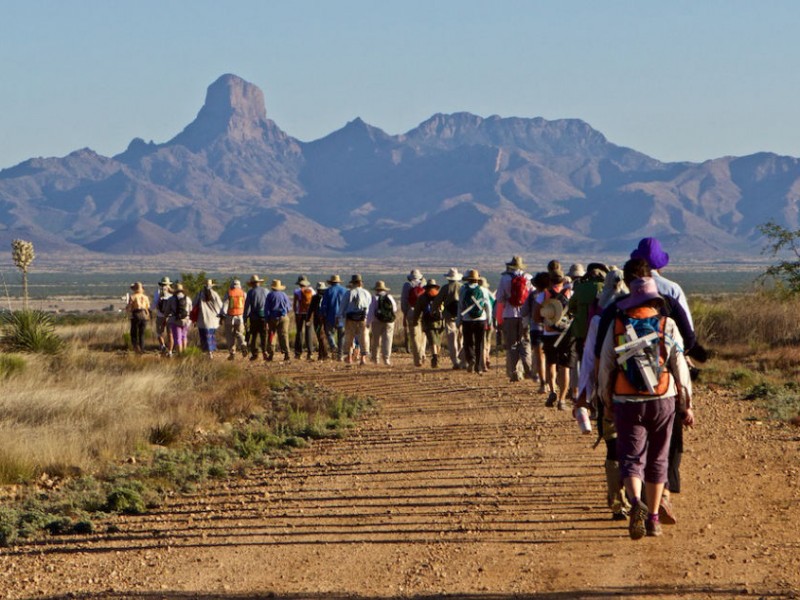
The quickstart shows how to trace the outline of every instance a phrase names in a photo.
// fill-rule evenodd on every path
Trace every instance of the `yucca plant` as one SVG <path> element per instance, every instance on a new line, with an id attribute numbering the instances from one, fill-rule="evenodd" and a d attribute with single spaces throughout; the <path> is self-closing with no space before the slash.
<path id="1" fill-rule="evenodd" d="M 21 270 L 22 276 L 23 302 L 23 310 L 28 311 L 28 280 L 27 276 L 30 265 L 35 258 L 34 248 L 33 243 L 25 240 L 16 239 L 12 241 L 12 258 L 16 267 Z"/>
<path id="2" fill-rule="evenodd" d="M 55 325 L 51 315 L 42 311 L 30 310 L 3 313 L 2 318 L 2 336 L 0 342 L 7 351 L 50 354 L 56 354 L 62 351 L 64 347 L 64 341 L 55 332 Z"/>

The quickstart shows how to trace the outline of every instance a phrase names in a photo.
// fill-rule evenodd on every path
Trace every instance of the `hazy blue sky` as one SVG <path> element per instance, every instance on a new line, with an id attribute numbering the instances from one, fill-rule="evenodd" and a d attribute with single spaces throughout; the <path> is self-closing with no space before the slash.
<path id="1" fill-rule="evenodd" d="M 614 143 L 629 146 L 663 160 L 697 160 L 767 150 L 800 157 L 800 40 L 800 3 L 792 0 L 584 1 L 457 0 L 348 1 L 90 0 L 0 0 L 0 168 L 34 156 L 59 156 L 86 145 L 106 156 L 122 151 L 134 136 L 163 143 L 196 117 L 208 85 L 223 73 L 236 73 L 264 90 L 268 115 L 288 133 L 304 141 L 322 137 L 358 116 L 391 134 L 405 132 L 436 112 L 468 111 L 481 115 L 584 119 Z"/>

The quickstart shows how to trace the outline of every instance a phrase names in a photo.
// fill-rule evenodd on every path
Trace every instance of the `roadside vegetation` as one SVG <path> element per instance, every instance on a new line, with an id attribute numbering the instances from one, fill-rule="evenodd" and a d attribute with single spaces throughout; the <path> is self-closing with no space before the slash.
<path id="1" fill-rule="evenodd" d="M 311 383 L 295 383 L 243 368 L 240 364 L 194 356 L 174 360 L 128 355 L 121 322 L 101 322 L 60 325 L 51 332 L 62 344 L 56 352 L 7 352 L 15 328 L 6 324 L 1 342 L 5 350 L 0 356 L 0 492 L 0 546 L 47 531 L 56 534 L 93 532 L 108 514 L 140 513 L 160 504 L 168 494 L 190 491 L 207 479 L 231 476 L 257 466 L 270 466 L 290 452 L 314 439 L 342 436 L 369 401 L 340 394 Z"/>

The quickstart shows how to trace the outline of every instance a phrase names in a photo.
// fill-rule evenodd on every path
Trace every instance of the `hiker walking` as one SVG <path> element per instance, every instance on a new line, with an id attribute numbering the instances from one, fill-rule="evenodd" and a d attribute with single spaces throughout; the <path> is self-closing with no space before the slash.
<path id="1" fill-rule="evenodd" d="M 575 273 L 583 272 L 582 276 L 574 281 L 572 285 L 573 292 L 569 299 L 568 308 L 569 313 L 572 317 L 570 332 L 573 341 L 570 358 L 570 381 L 573 393 L 572 397 L 577 398 L 580 375 L 583 368 L 582 359 L 590 321 L 595 314 L 599 314 L 601 310 L 598 301 L 603 289 L 605 277 L 608 271 L 608 267 L 602 263 L 592 262 L 584 270 L 582 265 L 573 265 L 570 270 L 575 269 Z"/>
<path id="2" fill-rule="evenodd" d="M 613 412 L 617 435 L 617 452 L 626 492 L 632 503 L 628 532 L 632 539 L 661 535 L 659 511 L 663 489 L 667 479 L 669 443 L 677 404 L 684 415 L 683 421 L 688 427 L 694 423 L 691 379 L 683 351 L 683 341 L 674 320 L 661 314 L 664 303 L 653 278 L 640 278 L 629 282 L 630 295 L 616 303 L 622 314 L 616 316 L 605 337 L 600 358 L 598 375 L 599 391 L 606 410 Z M 647 503 L 642 498 L 642 482 Z"/>
<path id="3" fill-rule="evenodd" d="M 305 276 L 301 275 L 296 282 L 297 287 L 294 291 L 293 295 L 292 306 L 295 317 L 296 329 L 296 333 L 294 347 L 295 359 L 301 358 L 304 347 L 307 355 L 307 359 L 311 361 L 311 354 L 313 350 L 312 331 L 312 325 L 308 317 L 310 306 L 313 298 L 316 294 L 315 290 L 311 287 L 311 283 Z"/>
<path id="4" fill-rule="evenodd" d="M 464 342 L 464 354 L 466 365 L 466 371 L 471 372 L 482 373 L 486 370 L 484 350 L 485 344 L 485 331 L 489 324 L 491 303 L 486 291 L 480 284 L 480 273 L 475 269 L 469 269 L 463 278 L 465 283 L 461 288 L 459 298 L 459 310 L 457 319 L 462 329 Z"/>
<path id="5" fill-rule="evenodd" d="M 285 362 L 290 361 L 289 342 L 289 314 L 291 310 L 291 302 L 284 291 L 286 288 L 279 279 L 272 279 L 271 290 L 267 295 L 265 302 L 265 314 L 267 319 L 268 337 L 267 360 L 272 361 L 274 357 L 276 338 Z"/>
<path id="6" fill-rule="evenodd" d="M 380 358 L 387 366 L 391 364 L 392 345 L 396 318 L 397 306 L 395 300 L 389 293 L 390 289 L 386 286 L 384 282 L 379 280 L 375 285 L 374 290 L 375 294 L 372 299 L 367 318 L 367 326 L 371 328 L 370 339 L 370 357 L 372 362 L 377 364 Z"/>
<path id="7" fill-rule="evenodd" d="M 450 268 L 444 276 L 448 283 L 441 289 L 432 301 L 432 310 L 441 310 L 444 318 L 444 325 L 449 354 L 453 369 L 459 369 L 463 367 L 462 333 L 458 321 L 458 309 L 459 293 L 462 283 L 462 274 L 455 268 Z"/>
<path id="8" fill-rule="evenodd" d="M 528 277 L 524 271 L 525 265 L 520 256 L 514 256 L 506 265 L 506 271 L 501 275 L 496 294 L 496 300 L 498 304 L 502 304 L 502 333 L 503 343 L 506 355 L 506 374 L 512 382 L 520 381 L 525 377 L 530 377 L 532 369 L 531 350 L 528 329 L 525 325 L 522 313 L 524 307 L 533 288 Z"/>
<path id="9" fill-rule="evenodd" d="M 193 308 L 197 306 L 197 319 L 196 323 L 198 328 L 201 350 L 209 356 L 209 358 L 213 358 L 213 353 L 217 350 L 216 335 L 216 330 L 219 328 L 220 320 L 219 314 L 222 308 L 222 301 L 218 293 L 213 288 L 215 283 L 209 278 L 204 287 L 195 297 L 193 301 Z"/>
<path id="10" fill-rule="evenodd" d="M 182 353 L 187 349 L 188 333 L 191 322 L 190 318 L 191 302 L 186 294 L 182 283 L 178 282 L 171 288 L 171 296 L 168 301 L 166 307 L 167 320 L 170 331 L 169 345 L 167 355 L 168 357 L 172 357 L 175 352 Z"/>
<path id="11" fill-rule="evenodd" d="M 243 317 L 248 326 L 251 361 L 257 360 L 259 348 L 264 361 L 267 361 L 267 324 L 265 308 L 267 295 L 267 291 L 261 285 L 264 281 L 257 274 L 253 274 L 248 282 L 249 289 L 246 295 Z"/>
<path id="12" fill-rule="evenodd" d="M 369 331 L 366 326 L 367 313 L 370 307 L 372 300 L 371 294 L 363 288 L 363 281 L 361 275 L 355 273 L 351 278 L 350 285 L 351 289 L 346 292 L 340 307 L 340 315 L 345 321 L 345 337 L 344 350 L 347 364 L 354 362 L 354 346 L 357 339 L 361 349 L 360 356 L 360 364 L 366 364 L 366 355 L 370 346 Z"/>
<path id="13" fill-rule="evenodd" d="M 530 333 L 533 379 L 539 382 L 538 393 L 546 393 L 546 376 L 545 359 L 543 349 L 543 342 L 544 326 L 540 314 L 541 306 L 546 298 L 545 290 L 549 287 L 550 279 L 549 272 L 538 272 L 531 280 L 533 289 L 529 294 L 525 304 L 521 310 L 522 318 L 528 325 Z"/>
<path id="14" fill-rule="evenodd" d="M 312 297 L 307 316 L 311 328 L 312 328 L 317 341 L 318 355 L 318 360 L 323 360 L 327 359 L 328 355 L 325 332 L 325 320 L 321 308 L 321 304 L 324 294 L 328 287 L 324 281 L 319 281 L 316 287 L 316 294 Z"/>
<path id="15" fill-rule="evenodd" d="M 325 333 L 331 357 L 343 362 L 344 358 L 343 350 L 345 334 L 344 327 L 344 319 L 340 315 L 342 302 L 347 291 L 342 284 L 339 274 L 333 274 L 328 282 L 328 287 L 325 291 L 320 308 L 325 320 Z"/>
<path id="16" fill-rule="evenodd" d="M 130 287 L 131 292 L 126 306 L 126 310 L 129 314 L 130 320 L 130 332 L 131 344 L 134 352 L 138 354 L 144 353 L 144 334 L 150 318 L 150 301 L 148 296 L 144 293 L 144 289 L 141 282 L 135 282 Z"/>
<path id="17" fill-rule="evenodd" d="M 439 363 L 439 350 L 441 342 L 441 335 L 444 329 L 444 316 L 439 304 L 435 302 L 440 292 L 440 287 L 434 279 L 429 279 L 423 288 L 425 292 L 418 298 L 412 313 L 412 324 L 414 328 L 420 325 L 426 340 L 427 347 L 431 349 L 431 367 L 437 368 Z"/>
<path id="18" fill-rule="evenodd" d="M 534 318 L 543 325 L 543 351 L 545 358 L 545 365 L 546 385 L 549 392 L 546 403 L 547 407 L 557 406 L 558 410 L 566 410 L 566 401 L 569 385 L 569 372 L 571 348 L 569 338 L 567 308 L 569 298 L 568 291 L 563 289 L 564 277 L 559 271 L 550 271 L 549 276 L 549 286 L 544 295 L 544 300 Z"/>
<path id="19" fill-rule="evenodd" d="M 487 296 L 489 316 L 485 329 L 484 338 L 484 372 L 488 370 L 491 366 L 491 361 L 492 339 L 495 333 L 499 333 L 498 327 L 497 308 L 497 304 L 495 294 L 491 289 L 487 279 L 480 276 L 479 283 Z M 498 344 L 502 342 L 498 339 Z"/>
<path id="20" fill-rule="evenodd" d="M 606 411 L 598 396 L 597 372 L 594 348 L 601 319 L 599 311 L 591 317 L 587 330 L 579 375 L 578 388 L 574 410 L 584 407 L 596 415 L 598 440 L 602 439 L 606 447 L 604 470 L 606 478 L 606 487 L 607 504 L 611 511 L 613 520 L 626 520 L 630 509 L 630 504 L 627 499 L 620 474 L 617 452 L 617 434 L 612 414 Z M 605 277 L 598 305 L 601 310 L 611 305 L 622 296 L 628 294 L 628 289 L 623 280 L 623 272 L 612 266 Z M 592 270 L 591 265 L 588 266 L 588 275 Z"/>
<path id="21" fill-rule="evenodd" d="M 413 269 L 409 274 L 401 292 L 401 310 L 403 314 L 404 326 L 406 333 L 406 345 L 410 347 L 415 366 L 420 367 L 425 359 L 426 340 L 418 320 L 416 327 L 413 323 L 413 312 L 418 299 L 424 294 L 425 279 L 419 269 Z"/>
<path id="22" fill-rule="evenodd" d="M 172 283 L 169 277 L 165 276 L 158 282 L 158 286 L 154 294 L 152 306 L 156 307 L 156 333 L 159 346 L 159 351 L 164 355 L 167 351 L 168 342 L 170 333 L 167 324 L 166 306 L 170 296 L 171 296 L 170 287 Z"/>
<path id="23" fill-rule="evenodd" d="M 227 292 L 222 301 L 222 307 L 220 311 L 220 317 L 224 319 L 226 340 L 229 354 L 229 360 L 234 360 L 237 348 L 245 358 L 249 352 L 245 338 L 245 322 L 244 315 L 245 293 L 241 286 L 241 282 L 237 279 L 233 279 Z"/>

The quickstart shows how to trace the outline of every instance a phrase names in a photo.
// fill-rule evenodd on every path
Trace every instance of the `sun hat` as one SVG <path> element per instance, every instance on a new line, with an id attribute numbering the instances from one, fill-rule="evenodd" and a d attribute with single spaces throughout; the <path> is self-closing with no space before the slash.
<path id="1" fill-rule="evenodd" d="M 184 293 L 184 288 L 182 284 L 183 283 L 178 282 L 174 284 L 174 285 L 171 289 L 171 293 L 174 294 L 180 293 Z"/>
<path id="2" fill-rule="evenodd" d="M 603 289 L 599 298 L 598 302 L 601 308 L 605 309 L 621 296 L 628 293 L 628 289 L 623 280 L 623 271 L 615 267 L 611 267 L 605 277 L 604 282 Z"/>
<path id="3" fill-rule="evenodd" d="M 233 279 L 231 282 L 230 287 L 231 289 L 236 288 L 241 288 L 241 284 L 240 280 L 236 279 Z"/>
<path id="4" fill-rule="evenodd" d="M 602 263 L 596 262 L 592 262 L 587 265 L 586 270 L 586 275 L 584 276 L 591 278 L 591 279 L 602 280 L 609 271 L 609 267 Z"/>
<path id="5" fill-rule="evenodd" d="M 586 273 L 586 269 L 583 264 L 575 263 L 570 266 L 568 273 L 568 276 L 573 280 L 583 277 Z"/>
<path id="6" fill-rule="evenodd" d="M 660 243 L 656 238 L 650 237 L 641 239 L 638 246 L 630 255 L 630 259 L 643 259 L 647 261 L 652 269 L 660 269 L 666 266 L 669 262 L 669 255 L 663 249 Z"/>
<path id="7" fill-rule="evenodd" d="M 211 279 L 207 279 L 206 282 L 205 286 L 208 288 L 214 287 L 215 284 L 213 280 Z"/>
<path id="8" fill-rule="evenodd" d="M 349 283 L 351 285 L 361 285 L 363 282 L 362 276 L 359 274 L 353 274 Z"/>
<path id="9" fill-rule="evenodd" d="M 374 288 L 374 291 L 379 292 L 386 291 L 386 292 L 390 291 L 390 288 L 386 287 L 385 282 L 381 280 L 377 280 Z"/>
<path id="10" fill-rule="evenodd" d="M 555 298 L 551 298 L 546 300 L 545 300 L 540 309 L 540 313 L 546 325 L 553 326 L 560 322 L 564 314 L 564 307 L 561 301 Z"/>
<path id="11" fill-rule="evenodd" d="M 277 279 L 273 279 L 270 286 L 272 290 L 277 291 L 281 291 L 286 289 L 286 286 L 282 285 L 282 284 L 281 280 Z"/>
<path id="12" fill-rule="evenodd" d="M 526 266 L 522 260 L 521 256 L 513 256 L 510 262 L 505 263 L 508 270 L 524 270 Z"/>
<path id="13" fill-rule="evenodd" d="M 322 281 L 318 281 L 320 282 L 317 282 L 316 289 L 319 291 L 323 291 L 329 288 L 328 287 L 326 283 L 327 282 Z"/>
<path id="14" fill-rule="evenodd" d="M 170 286 L 172 283 L 169 277 L 165 276 L 159 281 L 158 285 L 163 286 Z"/>
<path id="15" fill-rule="evenodd" d="M 423 287 L 426 289 L 436 288 L 440 288 L 440 287 L 439 283 L 438 285 L 435 279 L 431 278 L 427 282 Z"/>
<path id="16" fill-rule="evenodd" d="M 458 281 L 462 279 L 462 274 L 455 268 L 450 268 L 445 276 L 448 281 Z"/>
<path id="17" fill-rule="evenodd" d="M 143 290 L 143 284 L 140 282 L 133 282 L 135 283 L 131 284 L 130 289 L 134 291 L 135 292 L 142 292 Z"/>
<path id="18" fill-rule="evenodd" d="M 418 269 L 413 269 L 406 278 L 410 281 L 412 281 L 422 279 L 422 274 L 420 270 Z"/>
<path id="19" fill-rule="evenodd" d="M 328 281 L 328 284 L 334 284 L 341 283 L 342 281 L 339 275 L 334 273 Z"/>
<path id="20" fill-rule="evenodd" d="M 656 299 L 660 304 L 664 305 L 664 299 L 658 292 L 655 280 L 651 276 L 632 280 L 629 285 L 630 291 L 630 295 L 617 303 L 617 305 L 622 311 L 639 306 Z"/>
<path id="21" fill-rule="evenodd" d="M 310 282 L 304 275 L 300 275 L 297 281 L 296 280 L 296 285 L 305 286 L 309 286 Z"/>
<path id="22" fill-rule="evenodd" d="M 479 285 L 484 288 L 489 288 L 489 283 L 487 279 L 485 277 L 481 276 L 479 279 Z"/>
<path id="23" fill-rule="evenodd" d="M 469 269 L 466 273 L 463 278 L 464 281 L 479 282 L 480 276 L 478 270 L 474 269 Z"/>
<path id="24" fill-rule="evenodd" d="M 264 281 L 258 275 L 254 274 L 254 276 L 253 274 L 248 282 L 248 285 L 256 285 L 259 283 L 263 283 Z"/>

